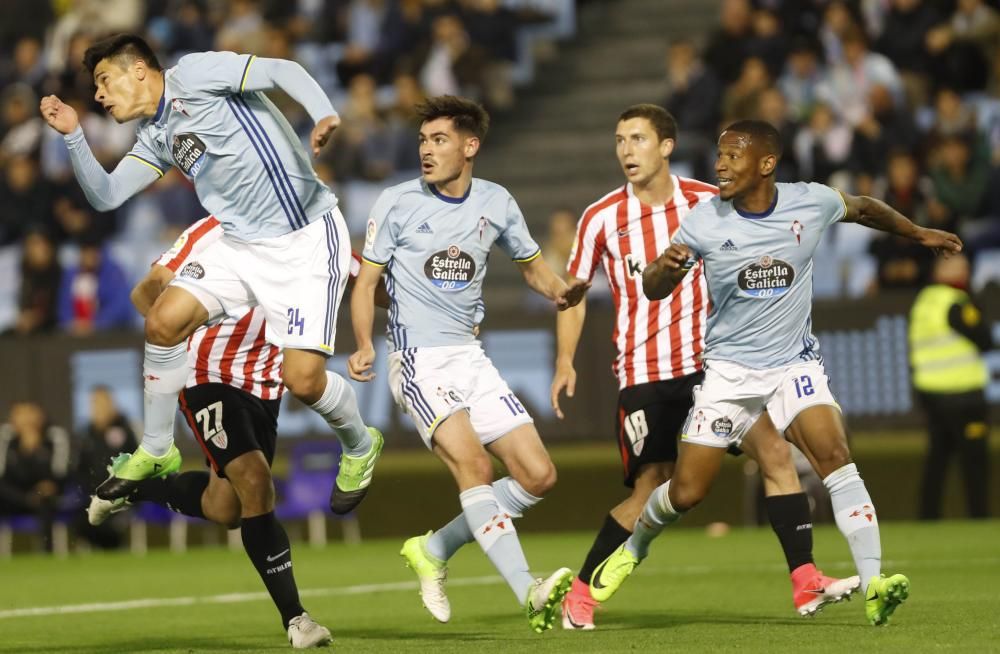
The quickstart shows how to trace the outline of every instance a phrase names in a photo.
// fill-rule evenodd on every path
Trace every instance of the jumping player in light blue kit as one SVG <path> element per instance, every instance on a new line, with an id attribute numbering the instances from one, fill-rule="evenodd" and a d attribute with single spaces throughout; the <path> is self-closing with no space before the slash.
<path id="1" fill-rule="evenodd" d="M 776 427 L 804 453 L 829 490 L 838 527 L 846 537 L 866 594 L 865 611 L 870 624 L 883 625 L 909 594 L 909 580 L 901 574 L 881 575 L 881 549 L 877 516 L 871 499 L 850 455 L 839 408 L 828 386 L 817 339 L 811 334 L 812 258 L 824 231 L 835 222 L 852 222 L 909 238 L 943 253 L 960 252 L 962 243 L 954 234 L 919 227 L 882 202 L 865 196 L 855 197 L 816 183 L 776 184 L 773 173 L 782 152 L 776 128 L 762 121 L 739 121 L 721 134 L 716 165 L 720 195 L 695 207 L 668 249 L 643 272 L 644 293 L 651 299 L 667 298 L 696 260 L 702 261 L 713 303 L 706 339 L 704 384 L 694 390 L 694 403 L 684 428 L 676 469 L 672 480 L 659 487 L 649 499 L 630 539 L 596 569 L 590 588 L 601 602 L 613 594 L 648 552 L 649 543 L 664 529 L 705 497 L 717 474 L 727 446 L 738 445 L 765 408 Z"/>
<path id="2" fill-rule="evenodd" d="M 52 95 L 42 99 L 40 109 L 46 121 L 65 136 L 74 171 L 90 202 L 99 210 L 113 209 L 164 175 L 169 166 L 177 167 L 194 185 L 201 204 L 221 222 L 225 235 L 183 268 L 147 314 L 145 326 L 145 420 L 143 441 L 134 454 L 113 468 L 112 475 L 97 491 L 105 501 L 127 497 L 140 480 L 173 472 L 180 466 L 180 455 L 172 441 L 177 396 L 186 379 L 186 339 L 200 326 L 259 304 L 267 320 L 267 340 L 283 349 L 282 381 L 295 396 L 323 416 L 345 449 L 330 504 L 335 513 L 347 513 L 361 501 L 368 489 L 383 440 L 377 430 L 364 426 L 353 391 L 341 377 L 325 370 L 326 359 L 333 351 L 336 315 L 348 277 L 350 250 L 348 233 L 333 193 L 314 175 L 309 158 L 291 127 L 263 92 L 280 88 L 302 105 L 316 124 L 311 136 L 312 153 L 317 154 L 341 121 L 319 85 L 296 62 L 223 52 L 187 54 L 172 68 L 163 71 L 150 47 L 138 36 L 118 35 L 97 43 L 85 53 L 84 65 L 94 74 L 95 98 L 119 123 L 138 119 L 136 144 L 109 175 L 93 157 L 74 110 Z"/>
<path id="3" fill-rule="evenodd" d="M 555 470 L 530 417 L 484 353 L 472 330 L 482 303 L 481 291 L 488 255 L 495 242 L 518 264 L 529 286 L 564 309 L 579 303 L 589 285 L 579 279 L 568 285 L 545 264 L 514 199 L 502 186 L 472 176 L 473 161 L 488 128 L 488 115 L 478 103 L 443 95 L 419 105 L 422 177 L 385 190 L 376 203 L 369 220 L 362 267 L 351 300 L 352 321 L 359 350 L 348 359 L 352 378 L 369 382 L 375 354 L 372 344 L 373 293 L 383 273 L 391 300 L 389 311 L 389 384 L 397 404 L 412 417 L 426 446 L 447 464 L 459 487 L 462 513 L 440 530 L 407 540 L 401 553 L 420 578 L 422 602 L 437 621 L 448 622 L 451 608 L 444 590 L 447 560 L 465 543 L 477 541 L 525 608 L 531 628 L 539 633 L 551 627 L 574 575 L 565 567 L 544 580 L 532 578 L 512 521 L 536 503 L 555 482 Z M 488 451 L 502 461 L 511 475 L 494 482 Z"/>

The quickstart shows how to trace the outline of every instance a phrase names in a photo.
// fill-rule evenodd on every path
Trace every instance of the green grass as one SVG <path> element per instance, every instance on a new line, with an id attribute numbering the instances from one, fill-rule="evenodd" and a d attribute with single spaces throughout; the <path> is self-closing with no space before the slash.
<path id="1" fill-rule="evenodd" d="M 657 540 L 650 557 L 598 616 L 598 631 L 585 633 L 554 630 L 540 636 L 531 633 L 517 603 L 476 547 L 466 547 L 451 566 L 453 618 L 447 626 L 435 623 L 421 607 L 414 585 L 346 594 L 338 589 L 361 584 L 387 584 L 413 581 L 397 555 L 400 540 L 369 541 L 356 549 L 338 545 L 316 550 L 300 544 L 294 549 L 295 569 L 307 609 L 334 632 L 334 651 L 355 652 L 533 652 L 853 652 L 1000 651 L 1000 522 L 946 522 L 937 524 L 883 523 L 882 532 L 887 571 L 902 571 L 911 577 L 912 595 L 887 628 L 867 627 L 861 599 L 830 607 L 814 619 L 800 619 L 793 613 L 787 573 L 775 538 L 769 530 L 737 529 L 720 538 L 709 538 L 702 529 L 677 529 Z M 0 652 L 276 652 L 288 650 L 275 610 L 266 598 L 227 603 L 204 599 L 226 593 L 256 593 L 264 589 L 242 553 L 206 548 L 179 555 L 158 551 L 142 559 L 126 554 L 90 554 L 59 560 L 31 555 L 0 563 Z M 573 533 L 553 535 L 523 535 L 524 549 L 538 572 L 580 563 L 593 535 Z M 26 617 L 6 617 L 11 609 L 157 598 L 186 598 L 188 605 Z M 816 530 L 816 559 L 829 575 L 846 576 L 854 573 L 845 544 L 835 528 L 825 527 Z"/>

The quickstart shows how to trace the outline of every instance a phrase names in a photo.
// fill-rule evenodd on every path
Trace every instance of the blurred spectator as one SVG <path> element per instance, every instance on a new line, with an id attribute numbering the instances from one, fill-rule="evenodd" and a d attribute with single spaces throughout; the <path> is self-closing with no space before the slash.
<path id="1" fill-rule="evenodd" d="M 840 64 L 844 57 L 844 38 L 849 32 L 861 30 L 861 17 L 853 9 L 851 4 L 842 0 L 833 0 L 828 4 L 823 12 L 821 25 L 818 31 L 818 37 L 822 45 L 826 62 L 830 65 Z"/>
<path id="2" fill-rule="evenodd" d="M 479 97 L 482 87 L 483 75 L 488 56 L 484 50 L 473 44 L 461 21 L 457 16 L 445 14 L 433 20 L 431 31 L 431 42 L 424 48 L 419 76 L 422 85 L 428 95 L 463 94 Z"/>
<path id="3" fill-rule="evenodd" d="M 793 44 L 783 73 L 777 83 L 786 100 L 791 118 L 796 121 L 805 122 L 817 100 L 817 91 L 823 79 L 819 56 L 816 45 L 806 38 L 799 38 Z"/>
<path id="4" fill-rule="evenodd" d="M 770 78 L 767 67 L 759 57 L 752 57 L 743 62 L 740 77 L 725 90 L 722 100 L 722 111 L 723 123 L 728 124 L 737 120 L 750 118 L 756 114 L 760 96 L 771 84 Z"/>
<path id="5" fill-rule="evenodd" d="M 947 210 L 950 217 L 946 223 L 951 230 L 960 229 L 962 222 L 979 218 L 989 176 L 988 152 L 986 145 L 972 135 L 948 134 L 941 139 L 932 156 L 930 174 L 934 184 L 934 192 L 937 199 Z"/>
<path id="6" fill-rule="evenodd" d="M 95 331 L 129 326 L 134 318 L 133 310 L 129 297 L 130 287 L 122 270 L 96 242 L 86 242 L 80 245 L 78 264 L 67 269 L 63 274 L 59 295 L 59 321 L 61 328 L 77 336 L 89 335 Z"/>
<path id="7" fill-rule="evenodd" d="M 44 123 L 38 114 L 38 97 L 31 87 L 22 81 L 4 89 L 0 99 L 0 109 L 2 113 L 0 125 L 0 160 L 13 155 L 31 155 L 38 147 L 44 127 Z"/>
<path id="8" fill-rule="evenodd" d="M 704 56 L 705 62 L 722 83 L 729 84 L 735 81 L 740 73 L 742 64 L 750 54 L 750 44 L 753 36 L 752 27 L 752 7 L 749 0 L 724 0 L 720 12 L 720 27 L 710 35 Z"/>
<path id="9" fill-rule="evenodd" d="M 760 58 L 765 64 L 771 77 L 777 77 L 781 72 L 788 54 L 787 36 L 783 34 L 780 20 L 776 14 L 767 10 L 759 9 L 753 12 L 752 21 L 752 35 L 747 44 L 748 54 Z"/>
<path id="10" fill-rule="evenodd" d="M 514 94 L 511 79 L 511 69 L 517 55 L 515 35 L 517 24 L 517 15 L 511 9 L 501 6 L 500 0 L 460 0 L 461 12 L 460 16 L 472 42 L 483 49 L 488 60 L 483 67 L 481 81 L 483 102 L 494 112 L 510 109 L 514 101 Z"/>
<path id="11" fill-rule="evenodd" d="M 419 170 L 418 160 L 414 146 L 417 142 L 418 130 L 418 119 L 415 112 L 416 106 L 423 102 L 426 97 L 417 80 L 412 75 L 400 74 L 394 79 L 394 88 L 396 95 L 396 100 L 389 112 L 389 123 L 393 144 L 393 150 L 395 154 L 393 166 L 399 173 Z"/>
<path id="12" fill-rule="evenodd" d="M 172 55 L 176 58 L 187 53 L 212 50 L 213 35 L 203 7 L 200 3 L 193 0 L 183 0 L 179 2 L 169 2 L 165 15 L 149 20 L 148 29 L 154 49 Z"/>
<path id="13" fill-rule="evenodd" d="M 926 35 L 939 21 L 941 17 L 933 3 L 922 0 L 891 0 L 890 9 L 885 19 L 882 31 L 873 48 L 888 57 L 900 73 L 908 90 L 908 97 L 912 100 L 922 101 L 926 93 L 926 75 L 933 60 L 925 47 Z"/>
<path id="14" fill-rule="evenodd" d="M 543 258 L 551 269 L 560 273 L 566 270 L 569 257 L 574 245 L 577 225 L 577 214 L 568 208 L 559 208 L 549 218 L 547 235 L 541 247 Z"/>
<path id="15" fill-rule="evenodd" d="M 850 127 L 838 119 L 829 106 L 821 103 L 815 106 L 806 126 L 801 129 L 795 137 L 794 146 L 795 156 L 802 178 L 826 183 L 833 174 L 846 166 L 850 153 L 852 134 Z"/>
<path id="16" fill-rule="evenodd" d="M 52 550 L 52 528 L 64 482 L 67 476 L 70 460 L 70 442 L 67 432 L 60 427 L 50 425 L 41 407 L 31 402 L 18 402 L 11 407 L 9 423 L 0 426 L 0 515 L 33 515 L 39 519 L 42 546 L 47 552 Z"/>
<path id="17" fill-rule="evenodd" d="M 18 315 L 14 328 L 16 332 L 23 335 L 54 330 L 57 324 L 57 302 L 62 273 L 56 254 L 54 245 L 46 230 L 35 226 L 27 234 L 23 243 L 20 286 L 18 293 Z"/>
<path id="18" fill-rule="evenodd" d="M 778 163 L 775 175 L 778 182 L 794 182 L 800 180 L 794 142 L 797 131 L 797 125 L 790 119 L 786 102 L 781 92 L 775 87 L 770 87 L 761 92 L 759 96 L 755 117 L 768 122 L 778 129 L 781 140 L 783 154 Z"/>
<path id="19" fill-rule="evenodd" d="M 919 516 L 925 520 L 940 519 L 945 477 L 951 459 L 957 455 L 960 462 L 969 517 L 981 519 L 989 517 L 989 412 L 984 391 L 989 381 L 989 373 L 981 353 L 993 347 L 989 323 L 983 319 L 980 308 L 968 294 L 971 267 L 963 254 L 939 258 L 935 262 L 932 283 L 921 291 L 916 299 L 910 315 L 909 339 L 914 388 L 928 419 L 929 446 L 925 462 L 920 494 Z"/>
<path id="20" fill-rule="evenodd" d="M 97 486 L 107 478 L 107 466 L 112 458 L 122 452 L 133 452 L 138 445 L 137 438 L 128 420 L 120 413 L 110 389 L 98 385 L 91 390 L 90 401 L 90 420 L 78 437 L 79 452 L 75 476 L 78 483 L 87 494 L 93 493 Z M 80 534 L 93 544 L 103 548 L 115 548 L 121 546 L 123 535 L 122 526 L 112 519 L 95 528 L 82 518 L 76 526 Z"/>
<path id="21" fill-rule="evenodd" d="M 708 139 L 709 146 L 713 143 L 719 120 L 719 104 L 723 88 L 714 73 L 706 67 L 699 58 L 694 43 L 688 40 L 676 40 L 669 45 L 666 61 L 666 74 L 667 92 L 663 105 L 675 118 L 683 130 L 685 136 L 678 141 L 679 147 L 691 136 L 695 134 Z"/>
<path id="22" fill-rule="evenodd" d="M 856 26 L 842 35 L 843 59 L 831 66 L 827 77 L 817 93 L 846 121 L 854 127 L 873 111 L 869 103 L 869 97 L 874 86 L 883 86 L 889 91 L 895 104 L 902 106 L 905 101 L 901 79 L 892 63 L 886 56 L 868 50 L 867 36 Z"/>
<path id="23" fill-rule="evenodd" d="M 976 119 L 974 111 L 963 102 L 959 93 L 952 86 L 941 86 L 935 94 L 935 118 L 929 135 L 932 146 L 936 140 L 951 135 L 962 135 L 972 133 L 976 128 Z"/>
<path id="24" fill-rule="evenodd" d="M 983 88 L 987 80 L 989 66 L 995 56 L 1000 40 L 1000 12 L 980 0 L 958 0 L 955 11 L 948 21 L 939 25 L 928 32 L 926 38 L 927 50 L 934 56 L 935 76 L 939 79 L 945 79 L 962 91 L 971 91 Z"/>
<path id="25" fill-rule="evenodd" d="M 53 213 L 53 186 L 41 176 L 38 162 L 33 156 L 18 154 L 7 158 L 5 163 L 3 177 L 0 181 L 0 246 L 18 242 L 32 225 L 51 225 Z"/>
<path id="26" fill-rule="evenodd" d="M 242 52 L 261 52 L 267 45 L 265 24 L 259 10 L 258 3 L 253 0 L 231 0 L 227 4 L 228 9 L 215 37 L 215 49 Z"/>
<path id="27" fill-rule="evenodd" d="M 916 288 L 926 283 L 934 257 L 932 252 L 909 239 L 889 234 L 883 234 L 874 238 L 869 245 L 869 250 L 878 260 L 878 289 L 895 288 Z M 917 224 L 928 227 L 930 222 L 926 208 L 929 180 L 921 180 L 917 162 L 912 154 L 905 151 L 895 151 L 888 158 L 888 175 L 884 191 L 875 193 L 889 205 Z"/>
<path id="28" fill-rule="evenodd" d="M 863 178 L 865 182 L 860 182 L 856 192 L 871 195 L 871 184 L 886 168 L 890 151 L 896 150 L 915 151 L 920 143 L 921 138 L 910 112 L 897 108 L 893 96 L 885 86 L 876 85 L 871 88 L 868 101 L 870 112 L 863 117 L 855 127 L 852 142 L 851 162 L 853 172 Z"/>
<path id="29" fill-rule="evenodd" d="M 335 132 L 336 142 L 328 151 L 333 163 L 335 176 L 339 179 L 358 178 L 373 181 L 385 179 L 393 173 L 394 154 L 392 150 L 393 138 L 388 125 L 376 107 L 376 84 L 374 78 L 366 74 L 358 74 L 353 77 L 350 84 L 348 99 L 340 110 L 344 125 Z"/>
<path id="30" fill-rule="evenodd" d="M 36 94 L 40 91 L 42 81 L 46 73 L 42 52 L 42 44 L 38 38 L 31 36 L 21 36 L 14 45 L 12 56 L 10 60 L 0 59 L 0 89 L 18 83 L 31 87 Z"/>

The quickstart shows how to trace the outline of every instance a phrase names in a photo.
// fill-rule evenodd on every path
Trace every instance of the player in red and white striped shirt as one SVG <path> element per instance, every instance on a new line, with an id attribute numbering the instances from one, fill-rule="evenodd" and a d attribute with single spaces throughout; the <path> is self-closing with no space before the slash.
<path id="1" fill-rule="evenodd" d="M 111 501 L 93 497 L 87 513 L 92 524 L 100 524 L 110 515 L 138 501 L 153 501 L 190 516 L 206 519 L 231 528 L 241 527 L 244 546 L 283 618 L 304 614 L 291 570 L 289 539 L 278 521 L 264 520 L 269 527 L 263 537 L 247 526 L 274 512 L 275 498 L 270 472 L 277 442 L 277 420 L 284 387 L 281 381 L 282 351 L 266 341 L 263 312 L 253 306 L 243 312 L 237 307 L 230 311 L 238 317 L 228 317 L 216 325 L 200 327 L 188 340 L 189 377 L 180 397 L 181 408 L 215 475 L 201 470 L 142 480 L 130 497 Z M 198 256 L 223 234 L 219 221 L 210 216 L 195 223 L 154 263 L 146 277 L 132 290 L 132 301 L 144 316 L 176 273 L 197 277 L 202 274 Z M 361 258 L 355 256 L 351 268 L 352 279 L 357 274 Z M 268 557 L 287 553 L 281 564 Z"/>
<path id="2" fill-rule="evenodd" d="M 692 405 L 692 391 L 703 379 L 701 357 L 710 303 L 707 285 L 699 263 L 670 297 L 660 301 L 648 301 L 642 290 L 642 270 L 663 252 L 693 206 L 718 194 L 716 186 L 670 174 L 669 160 L 678 131 L 673 117 L 661 107 L 646 104 L 630 107 L 619 116 L 616 131 L 616 152 L 628 183 L 588 207 L 578 225 L 576 241 L 568 263 L 568 275 L 590 282 L 599 267 L 603 268 L 610 284 L 617 317 L 613 337 L 618 353 L 612 368 L 619 381 L 619 404 L 617 414 L 617 440 L 630 496 L 610 511 L 563 605 L 563 627 L 570 629 L 594 629 L 593 614 L 596 603 L 588 589 L 596 568 L 627 539 L 652 491 L 671 477 L 677 457 L 677 436 Z M 809 504 L 801 489 L 787 447 L 773 451 L 747 451 L 756 461 L 763 457 L 781 471 L 779 477 L 764 479 L 769 513 L 792 572 L 796 609 L 814 612 L 827 600 L 821 588 L 815 593 L 801 592 L 799 586 L 813 588 L 824 580 L 812 564 Z M 581 302 L 577 307 L 560 313 L 557 319 L 557 362 L 551 390 L 553 410 L 562 419 L 559 397 L 563 389 L 572 398 L 577 376 L 572 364 L 585 320 L 585 305 Z M 775 429 L 766 416 L 752 429 Z"/>

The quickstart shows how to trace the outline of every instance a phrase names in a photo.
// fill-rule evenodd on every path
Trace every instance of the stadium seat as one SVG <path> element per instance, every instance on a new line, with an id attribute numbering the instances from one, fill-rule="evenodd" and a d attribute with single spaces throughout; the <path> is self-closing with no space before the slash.
<path id="1" fill-rule="evenodd" d="M 187 551 L 187 529 L 190 518 L 157 504 L 142 502 L 132 509 L 131 513 L 130 530 L 130 549 L 133 554 L 145 555 L 148 549 L 148 539 L 147 526 L 151 524 L 165 526 L 168 530 L 169 547 L 172 552 L 181 553 Z"/>
<path id="2" fill-rule="evenodd" d="M 308 539 L 310 544 L 318 547 L 326 544 L 326 517 L 329 512 L 329 500 L 339 467 L 340 449 L 339 443 L 333 440 L 297 444 L 293 449 L 290 456 L 288 476 L 284 481 L 284 492 L 279 498 L 276 514 L 281 521 L 306 518 L 308 525 Z M 350 544 L 356 544 L 361 542 L 360 526 L 354 513 L 341 517 L 344 541 Z"/>

